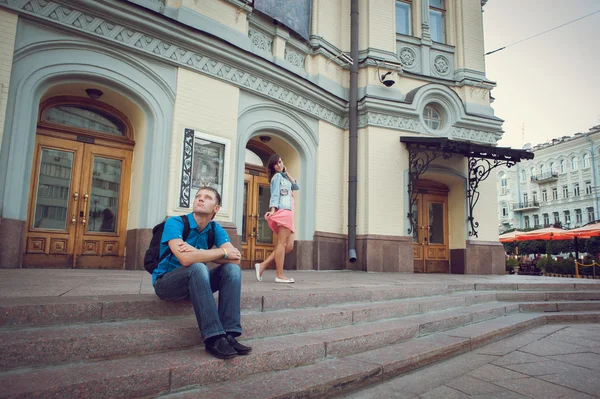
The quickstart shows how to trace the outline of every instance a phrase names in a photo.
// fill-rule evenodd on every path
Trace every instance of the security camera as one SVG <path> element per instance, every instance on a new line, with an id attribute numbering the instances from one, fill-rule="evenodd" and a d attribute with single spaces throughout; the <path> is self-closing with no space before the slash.
<path id="1" fill-rule="evenodd" d="M 395 83 L 395 81 L 390 78 L 386 78 L 389 77 L 387 76 L 392 74 L 392 72 L 386 72 L 386 73 L 380 76 L 380 82 L 384 84 L 386 87 L 390 87 L 394 85 Z"/>

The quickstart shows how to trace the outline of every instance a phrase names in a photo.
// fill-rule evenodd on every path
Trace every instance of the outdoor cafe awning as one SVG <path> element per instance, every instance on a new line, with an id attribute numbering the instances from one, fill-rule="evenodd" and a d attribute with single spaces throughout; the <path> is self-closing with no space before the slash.
<path id="1" fill-rule="evenodd" d="M 499 236 L 499 242 L 506 243 L 517 241 L 540 240 L 570 240 L 574 238 L 587 238 L 600 236 L 600 222 L 598 222 L 574 229 L 568 230 L 552 227 L 544 228 L 527 232 L 515 231 L 503 234 Z"/>

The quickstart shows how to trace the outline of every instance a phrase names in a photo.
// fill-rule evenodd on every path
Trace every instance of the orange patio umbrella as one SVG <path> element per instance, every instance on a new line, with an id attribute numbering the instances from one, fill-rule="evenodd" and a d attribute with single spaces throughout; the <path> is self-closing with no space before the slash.
<path id="1" fill-rule="evenodd" d="M 596 222 L 591 224 L 570 230 L 566 233 L 571 237 L 586 238 L 600 236 L 600 222 Z"/>
<path id="2" fill-rule="evenodd" d="M 509 243 L 515 241 L 518 234 L 522 234 L 522 232 L 518 231 L 513 231 L 500 235 L 499 237 L 499 241 L 502 243 Z"/>
<path id="3" fill-rule="evenodd" d="M 516 235 L 516 241 L 541 240 L 569 240 L 573 238 L 573 236 L 569 235 L 567 231 L 559 228 L 552 227 L 548 227 L 532 231 L 522 232 Z"/>

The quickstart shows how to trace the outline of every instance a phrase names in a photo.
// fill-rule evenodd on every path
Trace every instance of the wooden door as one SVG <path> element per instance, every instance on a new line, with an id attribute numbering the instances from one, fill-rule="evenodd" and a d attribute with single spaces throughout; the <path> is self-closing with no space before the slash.
<path id="1" fill-rule="evenodd" d="M 36 136 L 36 152 L 32 174 L 26 236 L 26 245 L 23 263 L 25 267 L 123 268 L 130 172 L 132 151 L 114 148 L 41 135 Z"/>
<path id="2" fill-rule="evenodd" d="M 418 222 L 417 227 L 413 233 L 413 247 L 414 269 L 414 273 L 449 273 L 449 248 L 448 225 L 448 205 L 447 194 L 438 193 L 434 194 L 424 193 L 418 193 L 413 211 Z"/>
<path id="3" fill-rule="evenodd" d="M 264 218 L 264 214 L 269 210 L 270 190 L 270 185 L 265 173 L 252 170 L 247 170 L 244 179 L 244 209 L 242 231 L 242 268 L 251 268 L 257 262 L 261 262 L 273 252 L 276 241 L 276 237 L 268 226 L 267 222 Z"/>
<path id="4" fill-rule="evenodd" d="M 131 159 L 131 151 L 86 144 L 84 152 L 81 186 L 81 197 L 78 217 L 76 247 L 74 267 L 79 268 L 114 268 L 119 269 L 123 267 L 129 194 Z"/>
<path id="5" fill-rule="evenodd" d="M 81 176 L 78 172 L 82 170 L 84 147 L 83 143 L 41 136 L 36 138 L 36 148 L 32 173 L 25 244 L 25 252 L 23 262 L 24 267 L 71 267 L 75 248 L 75 241 L 79 208 Z"/>

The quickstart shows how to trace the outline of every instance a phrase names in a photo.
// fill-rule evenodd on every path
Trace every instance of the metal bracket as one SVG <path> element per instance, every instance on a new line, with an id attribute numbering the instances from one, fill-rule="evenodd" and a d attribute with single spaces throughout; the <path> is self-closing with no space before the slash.
<path id="1" fill-rule="evenodd" d="M 416 202 L 417 195 L 414 192 L 414 188 L 417 180 L 428 168 L 431 162 L 440 157 L 444 159 L 448 159 L 452 157 L 451 153 L 445 151 L 435 150 L 428 148 L 423 148 L 415 146 L 412 146 L 407 149 L 409 153 L 409 179 L 408 183 L 409 209 L 407 216 L 410 222 L 408 233 L 410 235 L 415 231 L 418 226 L 418 220 L 415 220 L 413 212 L 413 208 Z"/>
<path id="2" fill-rule="evenodd" d="M 499 166 L 506 166 L 509 168 L 516 164 L 517 161 L 501 159 L 490 159 L 474 157 L 468 157 L 468 177 L 467 198 L 469 207 L 468 212 L 468 221 L 470 225 L 469 236 L 479 237 L 478 236 L 477 228 L 479 227 L 479 223 L 474 220 L 473 213 L 474 208 L 478 201 L 480 194 L 478 190 L 479 183 L 489 177 L 492 170 Z"/>

